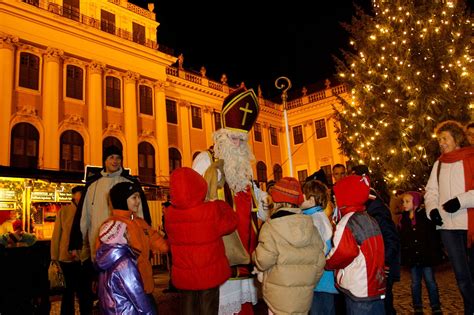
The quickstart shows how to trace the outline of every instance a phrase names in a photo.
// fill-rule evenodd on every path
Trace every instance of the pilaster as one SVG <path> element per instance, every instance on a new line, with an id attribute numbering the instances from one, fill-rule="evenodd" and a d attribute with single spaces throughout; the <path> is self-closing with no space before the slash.
<path id="1" fill-rule="evenodd" d="M 90 157 L 85 157 L 85 162 L 92 165 L 102 165 L 102 151 L 103 129 L 103 112 L 104 108 L 103 95 L 102 91 L 104 86 L 103 81 L 103 72 L 105 68 L 105 65 L 96 61 L 92 61 L 88 66 L 88 73 L 89 77 L 88 84 L 87 104 L 88 108 L 88 128 L 90 136 Z"/>
<path id="2" fill-rule="evenodd" d="M 137 90 L 136 83 L 139 78 L 139 74 L 128 70 L 124 77 L 124 100 L 123 104 L 124 110 L 124 123 L 125 131 L 126 149 L 125 166 L 131 169 L 132 174 L 137 175 L 138 173 L 138 136 L 137 125 L 138 121 L 137 116 Z"/>
<path id="3" fill-rule="evenodd" d="M 159 81 L 154 84 L 155 115 L 156 121 L 156 135 L 158 146 L 158 153 L 155 158 L 157 167 L 157 172 L 159 184 L 163 184 L 169 182 L 169 154 L 168 150 L 169 146 L 168 141 L 168 132 L 166 111 L 165 82 Z"/>

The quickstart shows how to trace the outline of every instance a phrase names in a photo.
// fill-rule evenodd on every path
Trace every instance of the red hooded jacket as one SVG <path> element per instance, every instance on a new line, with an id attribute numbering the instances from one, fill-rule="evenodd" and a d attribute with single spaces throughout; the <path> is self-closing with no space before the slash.
<path id="1" fill-rule="evenodd" d="M 171 278 L 173 283 L 178 289 L 191 290 L 202 290 L 216 287 L 227 281 L 231 274 L 231 270 L 225 252 L 222 236 L 229 234 L 236 229 L 238 222 L 237 216 L 231 207 L 223 201 L 214 201 L 206 202 L 207 184 L 203 177 L 191 168 L 184 167 L 176 169 L 171 175 L 170 184 L 171 205 L 166 209 L 165 218 L 165 227 L 171 247 L 172 259 Z"/>

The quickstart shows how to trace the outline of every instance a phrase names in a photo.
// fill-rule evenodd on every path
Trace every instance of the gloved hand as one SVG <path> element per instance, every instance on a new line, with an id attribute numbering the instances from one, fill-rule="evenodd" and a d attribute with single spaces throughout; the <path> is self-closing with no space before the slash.
<path id="1" fill-rule="evenodd" d="M 446 212 L 450 213 L 454 213 L 460 209 L 460 204 L 459 199 L 455 197 L 449 200 L 443 204 L 443 208 Z"/>
<path id="2" fill-rule="evenodd" d="M 443 224 L 443 222 L 438 209 L 434 209 L 429 213 L 430 218 L 435 225 L 442 226 Z"/>

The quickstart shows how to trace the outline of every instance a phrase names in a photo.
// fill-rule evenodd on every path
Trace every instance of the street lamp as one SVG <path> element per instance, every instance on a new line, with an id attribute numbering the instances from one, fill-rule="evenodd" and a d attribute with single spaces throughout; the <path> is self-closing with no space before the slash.
<path id="1" fill-rule="evenodd" d="M 285 124 L 286 134 L 287 146 L 288 160 L 289 164 L 290 176 L 293 177 L 293 167 L 291 150 L 290 139 L 288 120 L 287 111 L 287 90 L 288 90 L 292 87 L 291 82 L 287 77 L 282 76 L 278 78 L 277 78 L 275 82 L 275 85 L 277 89 L 282 90 L 282 94 L 281 96 L 283 104 L 283 109 Z M 285 81 L 280 84 L 278 82 L 280 81 Z"/>

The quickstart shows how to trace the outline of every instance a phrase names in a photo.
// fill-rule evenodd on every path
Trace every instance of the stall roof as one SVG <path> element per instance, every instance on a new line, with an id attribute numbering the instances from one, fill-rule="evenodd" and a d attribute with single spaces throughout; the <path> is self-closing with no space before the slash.
<path id="1" fill-rule="evenodd" d="M 66 171 L 46 170 L 42 169 L 22 168 L 16 167 L 0 166 L 0 177 L 9 177 L 30 178 L 47 180 L 51 182 L 62 182 L 81 183 L 84 177 L 84 172 L 74 172 Z"/>

